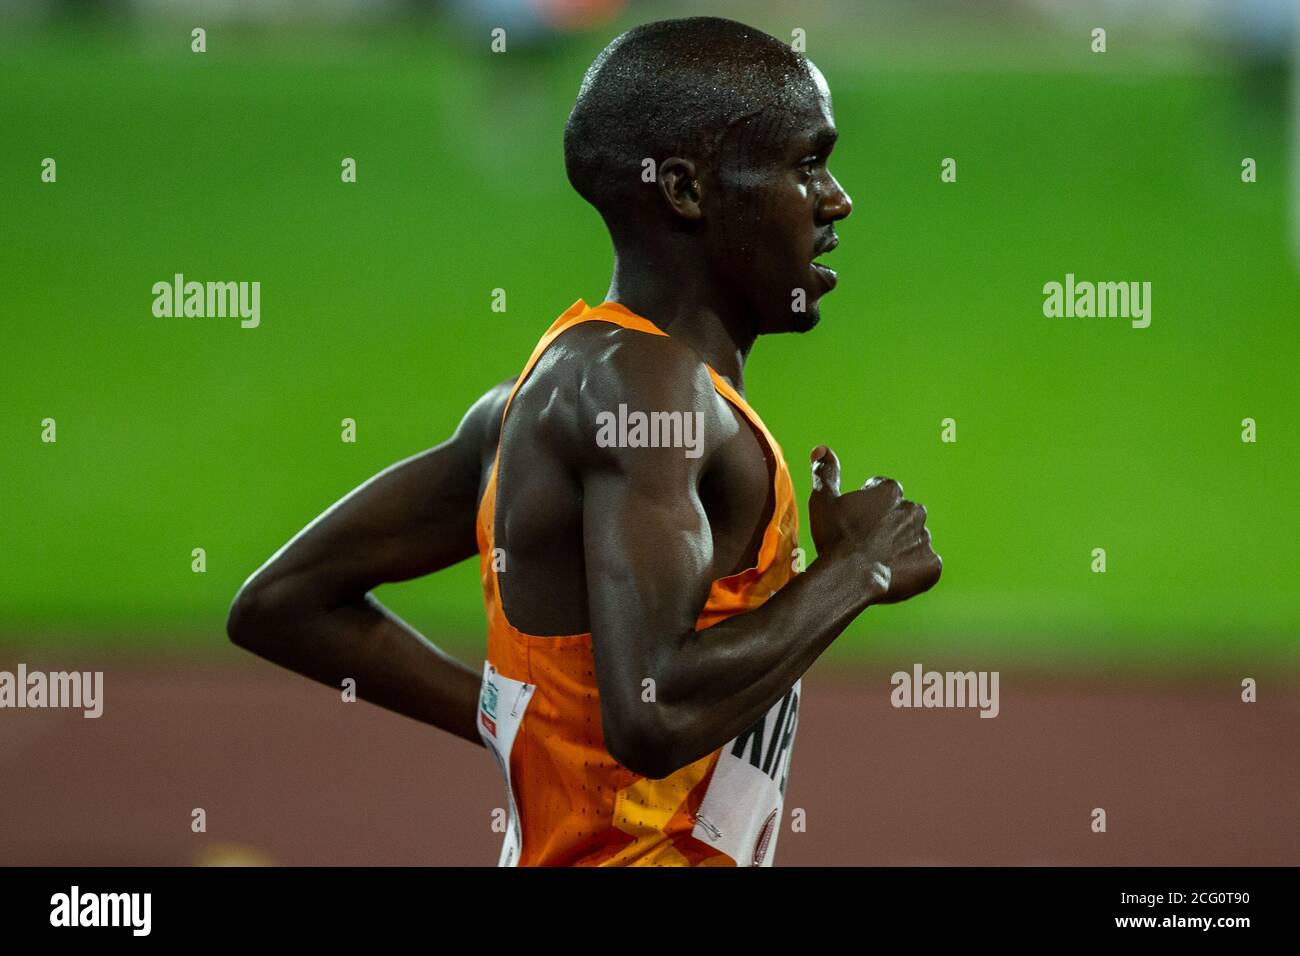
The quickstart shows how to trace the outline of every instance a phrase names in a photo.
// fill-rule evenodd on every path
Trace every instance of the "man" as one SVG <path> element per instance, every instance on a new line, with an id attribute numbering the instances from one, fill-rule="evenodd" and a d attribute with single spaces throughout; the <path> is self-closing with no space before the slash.
<path id="1" fill-rule="evenodd" d="M 791 481 L 780 448 L 743 397 L 743 364 L 758 335 L 813 329 L 836 275 L 812 260 L 836 246 L 834 223 L 850 215 L 851 201 L 826 165 L 836 137 L 826 80 L 804 56 L 753 28 L 714 17 L 648 23 L 616 38 L 589 67 L 565 131 L 565 159 L 570 182 L 602 215 L 615 247 L 615 269 L 605 302 L 593 308 L 580 299 L 551 326 L 520 375 L 482 395 L 447 442 L 379 473 L 311 523 L 248 580 L 230 610 L 231 639 L 273 661 L 333 686 L 352 676 L 361 697 L 489 747 L 506 775 L 511 821 L 500 861 L 504 865 L 766 865 L 772 862 L 796 722 L 801 675 L 859 613 L 872 604 L 900 601 L 930 588 L 941 574 L 921 509 L 884 477 L 841 496 L 838 460 L 828 448 L 814 448 L 810 530 L 819 556 L 802 573 Z M 489 625 L 487 661 L 481 674 L 444 654 L 373 600 L 369 589 L 437 571 L 478 553 Z"/>

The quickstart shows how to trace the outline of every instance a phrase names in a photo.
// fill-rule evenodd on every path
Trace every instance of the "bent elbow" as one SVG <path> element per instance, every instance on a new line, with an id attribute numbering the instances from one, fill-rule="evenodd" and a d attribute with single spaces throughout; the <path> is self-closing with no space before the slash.
<path id="1" fill-rule="evenodd" d="M 670 776 L 676 769 L 670 760 L 665 759 L 662 753 L 652 748 L 630 747 L 625 744 L 608 747 L 609 753 L 620 766 L 642 777 L 657 780 Z"/>
<path id="2" fill-rule="evenodd" d="M 623 717 L 607 723 L 606 748 L 611 756 L 623 767 L 641 776 L 651 779 L 661 779 L 669 776 L 681 767 L 681 763 L 675 758 L 676 750 L 664 721 L 645 718 L 634 720 Z"/>
<path id="3" fill-rule="evenodd" d="M 227 616 L 226 633 L 232 643 L 246 650 L 255 651 L 264 632 L 262 624 L 266 616 L 265 599 L 260 587 L 251 580 L 242 586 L 232 602 Z"/>

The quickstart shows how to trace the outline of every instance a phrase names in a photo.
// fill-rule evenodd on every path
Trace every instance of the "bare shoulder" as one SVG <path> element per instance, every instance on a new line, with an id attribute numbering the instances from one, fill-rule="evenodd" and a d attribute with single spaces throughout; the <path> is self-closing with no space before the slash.
<path id="1" fill-rule="evenodd" d="M 715 448 L 737 427 L 716 394 L 706 365 L 691 348 L 667 336 L 654 335 L 604 322 L 590 322 L 566 332 L 547 351 L 515 399 L 542 410 L 538 425 L 574 450 L 580 461 L 619 459 L 617 448 L 599 446 L 595 440 L 600 421 L 621 414 L 698 416 L 705 449 Z"/>
<path id="2" fill-rule="evenodd" d="M 589 323 L 571 331 L 568 343 L 562 337 L 555 345 L 564 349 L 556 354 L 559 360 L 570 359 L 581 372 L 579 384 L 584 395 L 600 397 L 613 397 L 621 393 L 681 402 L 689 396 L 712 392 L 706 366 L 692 349 L 671 337 L 651 334 L 606 323 Z"/>
<path id="3" fill-rule="evenodd" d="M 481 450 L 494 449 L 498 441 L 503 414 L 510 394 L 518 377 L 514 376 L 495 385 L 484 393 L 471 407 L 467 413 L 461 427 L 469 429 L 474 437 L 474 444 Z"/>
<path id="4" fill-rule="evenodd" d="M 503 412 L 516 379 L 512 377 L 493 386 L 473 402 L 462 418 L 455 432 L 447 444 L 453 448 L 466 473 L 474 476 L 481 489 L 483 475 L 490 467 L 499 437 Z"/>

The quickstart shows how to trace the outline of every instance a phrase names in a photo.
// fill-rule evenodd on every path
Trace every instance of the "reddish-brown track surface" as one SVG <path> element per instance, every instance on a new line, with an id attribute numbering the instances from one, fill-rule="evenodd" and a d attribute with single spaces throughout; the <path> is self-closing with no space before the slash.
<path id="1" fill-rule="evenodd" d="M 805 683 L 777 865 L 1009 864 L 1247 865 L 1300 863 L 1300 695 L 1294 682 L 1263 681 L 1258 704 L 1242 704 L 1237 676 L 1176 683 L 1105 677 L 1057 679 L 1001 674 L 1001 715 L 983 720 L 973 711 L 892 709 L 887 673 L 877 669 L 851 674 L 814 670 Z M 493 865 L 501 837 L 491 829 L 492 810 L 504 804 L 504 788 L 486 751 L 364 703 L 344 704 L 338 693 L 252 660 L 246 666 L 105 664 L 105 715 L 95 721 L 65 710 L 0 710 L 0 864 L 125 865 L 262 862 L 298 865 Z M 1090 832 L 1095 807 L 1107 811 L 1107 833 Z M 193 809 L 206 810 L 206 834 L 190 831 Z M 806 832 L 791 832 L 791 811 L 804 810 Z"/>

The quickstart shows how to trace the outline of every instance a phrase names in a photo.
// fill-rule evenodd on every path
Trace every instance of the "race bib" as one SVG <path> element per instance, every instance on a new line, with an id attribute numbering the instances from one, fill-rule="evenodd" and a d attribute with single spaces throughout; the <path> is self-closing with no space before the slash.
<path id="1" fill-rule="evenodd" d="M 480 736 L 489 752 L 493 754 L 505 778 L 508 801 L 508 818 L 506 835 L 497 866 L 517 866 L 523 841 L 510 770 L 510 757 L 516 736 L 535 687 L 503 676 L 497 672 L 490 662 L 486 662 L 481 687 L 477 725 Z"/>
<path id="2" fill-rule="evenodd" d="M 740 866 L 770 866 L 774 857 L 797 722 L 801 682 L 797 681 L 782 699 L 751 727 L 722 748 L 703 800 L 695 818 L 694 837 L 727 854 Z"/>

